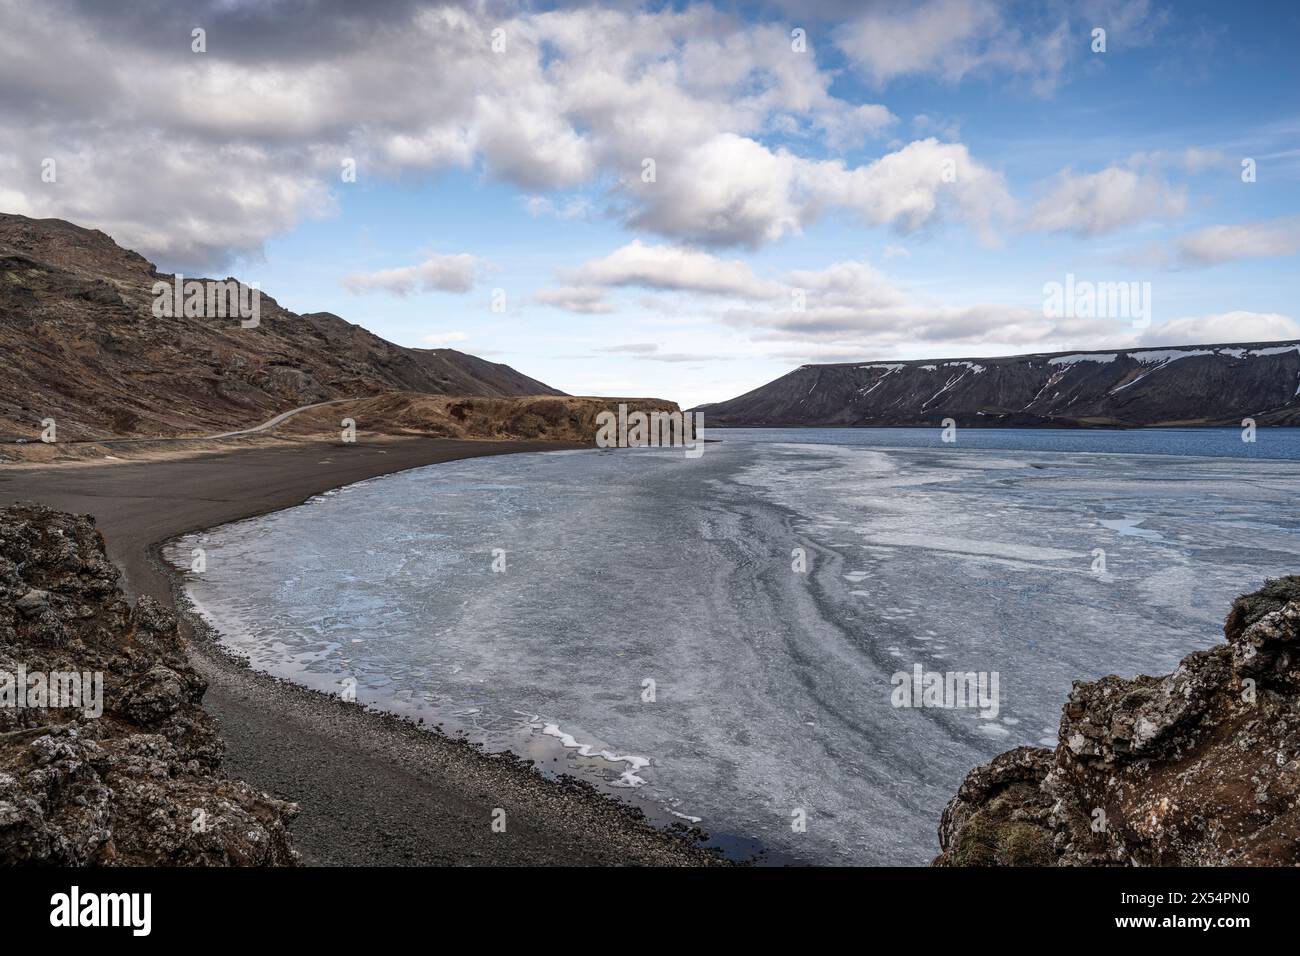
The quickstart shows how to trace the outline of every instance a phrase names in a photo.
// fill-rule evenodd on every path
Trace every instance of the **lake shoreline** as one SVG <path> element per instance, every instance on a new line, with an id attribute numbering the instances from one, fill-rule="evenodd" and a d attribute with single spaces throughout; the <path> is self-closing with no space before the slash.
<path id="1" fill-rule="evenodd" d="M 13 470 L 0 474 L 0 500 L 38 502 L 61 510 L 93 515 L 131 598 L 147 594 L 178 611 L 193 665 L 209 683 L 202 705 L 217 719 L 226 750 L 225 772 L 300 805 L 292 836 L 306 863 L 318 865 L 707 865 L 721 862 L 716 854 L 699 848 L 685 825 L 671 832 L 651 826 L 634 806 L 605 796 L 584 781 L 548 779 L 528 762 L 509 755 L 488 755 L 470 743 L 253 671 L 226 653 L 175 600 L 179 579 L 161 559 L 161 545 L 177 536 L 292 507 L 320 493 L 381 475 L 469 457 L 583 448 L 571 443 L 417 439 L 354 444 L 315 442 L 284 448 L 251 448 L 187 459 L 94 466 Z M 493 830 L 494 815 L 505 820 L 505 832 Z"/>

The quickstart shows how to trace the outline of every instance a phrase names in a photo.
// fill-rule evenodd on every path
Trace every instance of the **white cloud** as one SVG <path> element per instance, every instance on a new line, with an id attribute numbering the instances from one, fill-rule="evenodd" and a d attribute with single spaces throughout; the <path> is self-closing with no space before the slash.
<path id="1" fill-rule="evenodd" d="M 811 356 L 818 361 L 837 361 L 835 355 L 880 357 L 906 351 L 916 357 L 952 357 L 960 355 L 1171 346 L 1300 340 L 1300 322 L 1280 314 L 1237 311 L 1173 319 L 1146 330 L 1136 331 L 1129 324 L 1106 319 L 1045 319 L 1041 311 L 989 303 L 964 306 L 927 303 L 918 296 L 896 303 L 820 306 L 802 312 L 784 311 L 732 310 L 724 318 L 733 327 L 749 329 L 757 342 L 783 345 L 783 355 Z"/>
<path id="2" fill-rule="evenodd" d="M 1148 330 L 1136 331 L 1130 324 L 1109 319 L 1046 318 L 1042 309 L 991 303 L 956 304 L 933 299 L 904 286 L 865 262 L 845 261 L 818 270 L 796 271 L 783 276 L 784 281 L 807 292 L 804 309 L 783 302 L 774 308 L 741 307 L 728 309 L 720 316 L 725 324 L 748 332 L 755 343 L 783 345 L 784 355 L 891 354 L 899 350 L 939 357 L 966 354 L 982 347 L 1012 352 L 1285 340 L 1300 338 L 1300 323 L 1280 314 L 1239 311 L 1172 319 Z"/>
<path id="3" fill-rule="evenodd" d="M 887 108 L 878 104 L 864 104 L 840 110 L 827 111 L 819 120 L 818 124 L 824 130 L 827 144 L 834 150 L 847 150 L 859 147 L 868 139 L 882 135 L 897 122 L 897 117 Z"/>
<path id="4" fill-rule="evenodd" d="M 818 349 L 829 352 L 853 350 L 878 352 L 930 342 L 945 350 L 952 344 L 992 342 L 1033 347 L 1088 331 L 1095 333 L 1110 327 L 1107 323 L 1044 320 L 1041 310 L 987 303 L 959 305 L 935 301 L 901 285 L 866 262 L 845 261 L 817 270 L 797 270 L 784 275 L 783 282 L 804 292 L 802 306 L 789 298 L 765 307 L 738 307 L 726 309 L 720 316 L 725 325 L 748 331 L 752 339 L 760 343 L 784 343 L 787 349 L 795 345 L 803 355 Z"/>
<path id="5" fill-rule="evenodd" d="M 1103 235 L 1149 219 L 1165 219 L 1180 216 L 1187 205 L 1184 192 L 1172 188 L 1156 175 L 1112 165 L 1096 173 L 1079 176 L 1066 169 L 1056 176 L 1055 189 L 1034 206 L 1025 224 L 1030 231 L 1067 232 L 1084 238 Z"/>
<path id="6" fill-rule="evenodd" d="M 1139 333 L 1129 323 L 1107 318 L 1046 318 L 1042 308 L 994 302 L 954 302 L 941 300 L 906 286 L 867 262 L 848 260 L 817 269 L 793 270 L 772 278 L 757 274 L 744 262 L 723 259 L 702 251 L 634 242 L 571 272 L 591 284 L 580 287 L 593 300 L 604 304 L 603 290 L 628 286 L 651 288 L 685 296 L 684 314 L 709 320 L 746 335 L 751 351 L 773 355 L 890 354 L 898 350 L 949 355 L 972 354 L 971 349 L 999 349 L 1003 352 L 1109 348 L 1300 338 L 1300 326 L 1285 316 L 1241 311 L 1175 319 Z M 605 349 L 663 361 L 687 361 L 685 353 L 658 354 L 655 345 L 641 343 Z M 588 312 L 585 298 L 566 305 L 573 291 L 554 290 L 554 305 Z"/>
<path id="7" fill-rule="evenodd" d="M 860 64 L 876 83 L 882 83 L 899 76 L 935 71 L 957 80 L 978 63 L 979 58 L 973 48 L 996 28 L 1001 20 L 994 4 L 981 0 L 932 0 L 913 7 L 893 10 L 871 9 L 838 33 L 837 42 L 842 50 Z"/>
<path id="8" fill-rule="evenodd" d="M 776 283 L 760 279 L 747 264 L 739 260 L 724 260 L 705 252 L 676 246 L 648 245 L 639 240 L 635 240 L 604 257 L 590 261 L 566 274 L 577 284 L 589 287 L 636 287 L 667 291 L 682 291 L 714 296 L 727 296 L 748 299 L 772 298 L 786 294 L 785 288 Z"/>
<path id="9" fill-rule="evenodd" d="M 418 291 L 468 292 L 473 286 L 484 261 L 467 253 L 449 255 L 432 255 L 419 265 L 394 268 L 365 273 L 354 273 L 343 278 L 340 283 L 346 290 L 354 294 L 386 292 L 403 297 Z"/>
<path id="10" fill-rule="evenodd" d="M 309 44 L 280 16 L 259 6 L 208 10 L 209 54 L 152 41 L 157 30 L 106 29 L 94 9 L 53 0 L 40 16 L 26 5 L 0 0 L 0 159 L 10 208 L 106 228 L 121 242 L 173 264 L 218 266 L 235 257 L 259 255 L 264 238 L 289 230 L 304 217 L 330 214 L 340 193 L 354 187 L 339 175 L 344 160 L 355 160 L 359 184 L 400 174 L 473 167 L 531 193 L 530 210 L 578 219 L 591 211 L 580 201 L 557 202 L 547 192 L 605 186 L 612 211 L 630 225 L 698 244 L 753 246 L 795 234 L 828 208 L 847 205 L 871 221 L 913 229 L 950 209 L 954 217 L 983 228 L 990 212 L 971 189 L 899 174 L 920 148 L 913 144 L 860 168 L 825 157 L 883 134 L 898 121 L 884 105 L 843 100 L 830 93 L 836 73 L 818 63 L 815 50 L 793 54 L 785 24 L 754 23 L 702 4 L 679 10 L 640 11 L 591 7 L 490 17 L 457 8 L 392 7 L 358 31 L 346 16 L 321 13 Z M 39 181 L 40 159 L 55 156 L 65 172 L 55 190 Z M 657 161 L 658 182 L 641 182 L 642 159 Z M 505 30 L 507 52 L 492 53 L 490 30 Z M 881 194 L 896 187 L 909 191 L 903 203 L 887 203 Z M 54 61 L 95 65 L 75 72 L 49 70 Z M 188 22 L 183 9 L 159 12 L 170 24 Z M 981 172 L 957 144 L 972 175 Z"/>
<path id="11" fill-rule="evenodd" d="M 637 182 L 627 187 L 640 201 L 628 219 L 631 226 L 693 241 L 721 245 L 744 244 L 753 246 L 799 232 L 810 209 L 796 190 L 798 172 L 808 165 L 784 149 L 774 152 L 752 139 L 723 132 L 686 151 L 678 160 L 657 160 L 656 182 L 647 184 Z"/>
<path id="12" fill-rule="evenodd" d="M 195 274 L 256 250 L 267 235 L 287 231 L 304 218 L 323 217 L 335 211 L 334 201 L 322 183 L 276 164 L 274 151 L 255 146 L 229 146 L 168 141 L 162 136 L 78 140 L 56 146 L 48 130 L 37 126 L 10 140 L 0 119 L 0 210 L 36 218 L 61 218 L 105 231 L 121 244 L 149 255 L 165 255 L 173 267 Z M 55 161 L 56 183 L 41 182 L 41 163 L 47 156 Z M 6 154 L 6 147 L 24 151 L 22 155 Z"/>
<path id="13" fill-rule="evenodd" d="M 547 288 L 539 290 L 533 294 L 532 299 L 541 304 L 580 314 L 605 314 L 615 311 L 614 305 L 607 301 L 605 289 L 595 287 L 564 286 L 553 288 Z"/>
<path id="14" fill-rule="evenodd" d="M 865 262 L 848 261 L 833 264 L 821 270 L 798 270 L 788 273 L 787 280 L 791 286 L 804 291 L 807 305 L 820 310 L 836 308 L 867 309 L 900 306 L 907 302 L 907 296 L 883 274 Z"/>
<path id="15" fill-rule="evenodd" d="M 1239 259 L 1268 258 L 1290 255 L 1300 251 L 1300 217 L 1288 217 L 1258 222 L 1207 227 L 1193 232 L 1177 242 L 1178 253 L 1185 263 L 1197 265 L 1212 265 Z"/>
<path id="16" fill-rule="evenodd" d="M 603 289 L 633 286 L 669 291 L 680 297 L 682 312 L 694 321 L 711 321 L 745 337 L 749 355 L 835 362 L 834 356 L 884 356 L 906 351 L 917 357 L 1114 348 L 1300 338 L 1300 325 L 1283 315 L 1240 311 L 1174 319 L 1148 330 L 1136 330 L 1131 323 L 1110 318 L 1046 317 L 1042 306 L 943 300 L 908 287 L 866 261 L 847 260 L 818 269 L 793 270 L 771 277 L 759 274 L 744 263 L 681 247 L 650 246 L 634 242 L 572 271 L 592 284 L 582 287 L 597 297 Z M 662 352 L 654 343 L 641 342 L 600 349 L 665 362 L 700 360 L 723 354 L 727 349 L 711 348 L 709 356 Z M 655 306 L 656 315 L 666 315 L 665 308 Z"/>
<path id="17" fill-rule="evenodd" d="M 814 164 L 803 170 L 808 191 L 820 201 L 856 211 L 867 225 L 892 224 L 905 233 L 914 231 L 941 217 L 946 207 L 955 218 L 968 222 L 989 243 L 995 239 L 996 228 L 1014 213 L 1015 204 L 1001 175 L 975 162 L 964 145 L 929 139 L 916 141 L 871 163 L 851 169 L 838 160 Z"/>
<path id="18" fill-rule="evenodd" d="M 1139 344 L 1146 346 L 1159 346 L 1253 342 L 1263 342 L 1300 339 L 1300 322 L 1278 313 L 1258 313 L 1247 311 L 1233 311 L 1197 317 L 1186 317 L 1173 319 L 1142 333 Z"/>
<path id="19" fill-rule="evenodd" d="M 676 165 L 657 161 L 657 181 L 625 186 L 640 201 L 628 221 L 633 226 L 704 245 L 756 245 L 799 233 L 829 206 L 849 210 L 871 225 L 893 225 L 906 233 L 944 217 L 945 209 L 952 218 L 966 222 L 988 239 L 1015 207 L 1001 175 L 974 161 L 964 145 L 929 139 L 915 141 L 866 164 L 850 167 L 840 160 L 808 160 L 783 149 L 771 150 L 754 140 L 728 133 L 716 136 L 683 154 Z"/>
<path id="20" fill-rule="evenodd" d="M 997 70 L 1025 77 L 1036 92 L 1045 94 L 1054 87 L 1067 61 L 1068 24 L 1063 20 L 1046 22 L 1029 36 L 1005 19 L 1002 9 L 991 0 L 927 0 L 918 4 L 876 4 L 836 32 L 836 43 L 866 77 L 879 86 L 904 76 L 932 75 L 954 83 L 974 73 Z"/>

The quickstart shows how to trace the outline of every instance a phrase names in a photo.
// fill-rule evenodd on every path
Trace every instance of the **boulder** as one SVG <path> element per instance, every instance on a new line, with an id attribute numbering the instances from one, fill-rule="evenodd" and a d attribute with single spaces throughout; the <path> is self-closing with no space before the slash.
<path id="1" fill-rule="evenodd" d="M 1077 682 L 1064 706 L 1056 749 L 1019 747 L 972 771 L 943 812 L 939 832 L 941 852 L 935 865 L 1135 865 L 1139 866 L 1300 865 L 1300 575 L 1275 580 L 1234 602 L 1224 627 L 1227 644 L 1187 655 L 1172 675 Z"/>

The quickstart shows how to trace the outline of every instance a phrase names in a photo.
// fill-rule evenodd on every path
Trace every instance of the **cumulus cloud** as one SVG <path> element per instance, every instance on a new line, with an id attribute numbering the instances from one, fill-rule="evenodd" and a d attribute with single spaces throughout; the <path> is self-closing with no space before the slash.
<path id="1" fill-rule="evenodd" d="M 1177 242 L 1177 251 L 1183 263 L 1195 265 L 1212 265 L 1239 259 L 1268 258 L 1290 255 L 1300 251 L 1300 217 L 1286 217 L 1277 219 L 1230 225 L 1218 225 L 1200 229 L 1185 236 Z"/>
<path id="2" fill-rule="evenodd" d="M 83 221 L 172 266 L 217 267 L 236 257 L 257 257 L 264 238 L 290 229 L 305 217 L 329 215 L 348 183 L 340 173 L 351 161 L 359 180 L 470 167 L 529 192 L 532 211 L 579 218 L 590 211 L 583 201 L 555 202 L 546 193 L 603 187 L 609 210 L 629 225 L 694 244 L 754 246 L 797 233 L 829 208 L 847 207 L 872 223 L 915 229 L 946 214 L 984 229 L 1006 196 L 997 176 L 974 162 L 959 144 L 949 144 L 973 185 L 940 181 L 929 166 L 911 175 L 905 167 L 939 148 L 922 140 L 860 167 L 833 158 L 837 150 L 856 149 L 892 128 L 898 120 L 884 105 L 847 101 L 830 93 L 836 73 L 818 62 L 815 49 L 793 54 L 785 24 L 754 23 L 701 3 L 678 11 L 578 8 L 485 16 L 480 9 L 398 2 L 368 6 L 363 17 L 341 2 L 313 4 L 310 17 L 292 17 L 293 4 L 150 4 L 151 17 L 66 0 L 32 5 L 0 0 L 0 164 L 5 170 L 3 200 L 11 210 Z M 208 53 L 191 53 L 188 31 L 202 21 L 208 32 Z M 60 162 L 57 186 L 39 181 L 44 157 Z M 491 30 L 503 29 L 506 49 L 493 53 Z M 654 183 L 641 180 L 647 157 L 658 166 Z"/>
<path id="3" fill-rule="evenodd" d="M 850 169 L 838 160 L 819 163 L 805 171 L 808 191 L 820 201 L 856 211 L 867 225 L 891 224 L 903 232 L 914 232 L 941 216 L 945 206 L 958 218 L 973 226 L 987 242 L 994 241 L 996 228 L 1014 214 L 1015 206 L 1002 175 L 975 162 L 964 145 L 930 138 L 913 142 L 873 162 Z"/>
<path id="4" fill-rule="evenodd" d="M 287 231 L 303 219 L 330 215 L 336 203 L 322 183 L 276 164 L 274 151 L 259 147 L 171 142 L 161 135 L 147 134 L 133 139 L 81 137 L 61 143 L 47 127 L 36 127 L 10 138 L 0 123 L 0 211 L 40 218 L 61 218 L 105 231 L 123 245 L 166 260 L 167 265 L 195 275 L 259 250 L 266 236 Z M 54 183 L 41 180 L 42 161 L 53 161 Z M 7 147 L 22 152 L 5 155 Z"/>
<path id="5" fill-rule="evenodd" d="M 947 216 L 972 226 L 986 241 L 993 241 L 998 227 L 1010 218 L 1016 206 L 1001 175 L 975 161 L 962 143 L 942 143 L 932 138 L 915 141 L 868 163 L 850 167 L 841 160 L 809 160 L 782 149 L 773 151 L 753 140 L 724 133 L 688 152 L 680 168 L 659 166 L 657 183 L 633 187 L 642 203 L 628 221 L 634 226 L 705 245 L 756 245 L 800 232 L 830 206 L 850 211 L 870 226 L 891 225 L 901 232 L 912 232 Z"/>
<path id="6" fill-rule="evenodd" d="M 678 159 L 657 163 L 655 183 L 632 183 L 628 188 L 640 201 L 627 218 L 631 226 L 693 241 L 717 245 L 754 245 L 778 239 L 789 233 L 798 233 L 811 211 L 805 191 L 800 188 L 800 173 L 813 165 L 784 150 L 773 151 L 754 140 L 731 133 L 721 133 L 686 151 Z"/>
<path id="7" fill-rule="evenodd" d="M 472 288 L 483 263 L 481 259 L 467 254 L 433 255 L 418 265 L 380 270 L 375 272 L 350 274 L 341 280 L 341 285 L 352 294 L 386 292 L 399 296 L 406 296 L 419 291 L 467 292 Z"/>
<path id="8" fill-rule="evenodd" d="M 1031 231 L 1068 232 L 1081 237 L 1104 235 L 1149 219 L 1166 219 L 1181 216 L 1186 206 L 1186 194 L 1171 187 L 1157 175 L 1119 166 L 1111 166 L 1096 173 L 1078 175 L 1066 169 L 1057 175 L 1053 190 L 1035 205 L 1024 226 Z"/>
<path id="9" fill-rule="evenodd" d="M 907 295 L 882 273 L 866 262 L 847 261 L 833 264 L 821 270 L 795 270 L 786 275 L 791 286 L 804 292 L 804 302 L 822 310 L 836 308 L 861 309 L 896 307 L 905 304 Z"/>

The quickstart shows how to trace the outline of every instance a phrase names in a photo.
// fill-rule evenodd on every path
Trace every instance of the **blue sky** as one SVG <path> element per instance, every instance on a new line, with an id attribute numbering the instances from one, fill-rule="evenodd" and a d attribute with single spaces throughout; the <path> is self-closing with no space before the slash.
<path id="1" fill-rule="evenodd" d="M 36 7 L 0 0 L 10 30 L 0 48 L 0 204 L 4 211 L 57 216 L 103 229 L 171 271 L 241 276 L 297 312 L 332 311 L 405 346 L 449 346 L 504 362 L 573 394 L 659 395 L 687 405 L 730 398 L 804 363 L 1300 338 L 1296 258 L 1300 245 L 1300 7 L 1292 3 L 1002 3 L 974 0 L 724 7 L 704 4 L 535 7 L 384 2 L 360 15 L 343 4 L 320 3 L 304 21 L 292 3 L 181 4 L 153 9 L 147 30 L 103 21 L 100 7 L 70 2 Z M 1061 319 L 1044 313 L 1044 285 L 1072 274 L 1082 281 L 1150 283 L 1150 314 Z M 34 173 L 49 155 L 60 160 L 60 182 L 45 183 Z M 67 60 L 96 64 L 74 78 L 53 68 Z M 356 160 L 356 182 L 342 181 L 342 160 Z M 193 27 L 205 29 L 206 51 L 191 49 Z M 1106 51 L 1094 52 L 1093 28 L 1106 29 Z M 655 159 L 656 181 L 642 180 L 643 159 Z M 1255 182 L 1242 182 L 1244 159 L 1254 160 Z"/>

